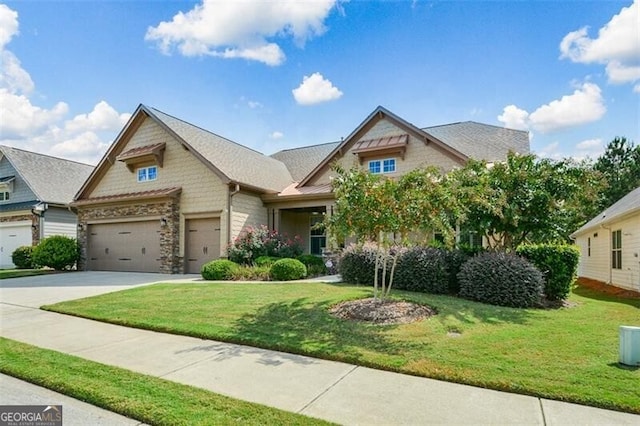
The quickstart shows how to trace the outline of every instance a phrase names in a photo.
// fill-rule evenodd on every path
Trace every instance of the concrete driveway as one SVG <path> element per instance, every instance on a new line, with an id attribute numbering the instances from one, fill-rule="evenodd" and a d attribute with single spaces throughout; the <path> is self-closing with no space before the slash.
<path id="1" fill-rule="evenodd" d="M 140 273 L 93 271 L 86 272 L 70 272 L 38 276 L 13 278 L 0 280 L 0 302 L 7 304 L 35 308 L 45 305 L 117 291 L 158 282 L 186 282 L 200 280 L 200 275 L 171 275 L 151 273 Z"/>

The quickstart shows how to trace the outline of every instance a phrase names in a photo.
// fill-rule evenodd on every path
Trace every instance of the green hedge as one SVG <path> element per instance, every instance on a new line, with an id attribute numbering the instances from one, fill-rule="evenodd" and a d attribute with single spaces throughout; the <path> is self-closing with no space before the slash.
<path id="1" fill-rule="evenodd" d="M 516 253 L 532 262 L 543 274 L 545 282 L 544 291 L 546 297 L 550 300 L 564 300 L 569 294 L 572 286 L 576 279 L 580 253 L 578 247 L 570 245 L 544 244 L 538 244 L 534 245 L 522 245 L 517 248 Z"/>
<path id="2" fill-rule="evenodd" d="M 444 294 L 449 292 L 449 270 L 447 262 L 447 251 L 441 248 L 425 247 L 413 247 L 400 254 L 395 271 L 394 283 L 394 287 L 398 289 L 421 292 L 439 294 Z"/>
<path id="3" fill-rule="evenodd" d="M 277 261 L 271 266 L 270 273 L 272 279 L 278 281 L 285 281 L 301 279 L 307 276 L 307 269 L 305 265 L 297 259 L 288 258 L 284 258 Z"/>
<path id="4" fill-rule="evenodd" d="M 49 267 L 58 270 L 70 269 L 75 265 L 79 258 L 79 247 L 75 239 L 60 235 L 56 235 L 45 238 L 34 248 L 32 256 L 33 264 L 45 267 Z"/>
<path id="5" fill-rule="evenodd" d="M 225 259 L 219 259 L 207 263 L 203 265 L 201 269 L 201 273 L 202 277 L 206 280 L 229 280 L 233 278 L 233 273 L 238 270 L 239 265 L 232 261 Z"/>
<path id="6" fill-rule="evenodd" d="M 22 246 L 15 249 L 12 254 L 12 261 L 17 269 L 30 269 L 34 267 L 33 261 L 32 257 L 34 248 L 33 246 Z"/>

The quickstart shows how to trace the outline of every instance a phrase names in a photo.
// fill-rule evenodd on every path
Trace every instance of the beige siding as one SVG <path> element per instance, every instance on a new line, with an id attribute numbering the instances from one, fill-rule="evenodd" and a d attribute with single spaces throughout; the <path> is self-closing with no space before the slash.
<path id="1" fill-rule="evenodd" d="M 616 222 L 603 228 L 598 228 L 579 236 L 576 241 L 581 251 L 581 257 L 578 276 L 594 279 L 620 287 L 640 291 L 640 212 L 633 216 Z M 622 230 L 622 269 L 611 269 L 611 231 Z M 587 247 L 589 236 L 591 240 L 591 256 L 588 256 Z M 597 237 L 593 236 L 597 233 Z"/>
<path id="2" fill-rule="evenodd" d="M 368 157 L 363 160 L 362 167 L 368 168 L 368 161 L 372 160 L 390 158 L 396 158 L 396 172 L 391 174 L 386 174 L 386 176 L 399 176 L 417 168 L 429 166 L 435 166 L 444 171 L 449 171 L 460 164 L 448 154 L 445 153 L 431 144 L 427 145 L 422 141 L 412 136 L 410 136 L 404 159 L 398 154 L 385 155 L 377 157 Z M 359 140 L 375 139 L 389 136 L 406 134 L 405 131 L 395 126 L 387 120 L 382 120 L 377 123 L 365 134 Z M 358 164 L 357 158 L 352 152 L 354 144 L 351 144 L 348 151 L 337 161 L 342 167 L 347 169 Z M 330 178 L 333 174 L 332 170 L 328 169 L 317 175 L 309 184 L 314 185 L 326 184 L 330 182 Z"/>
<path id="3" fill-rule="evenodd" d="M 292 238 L 297 235 L 303 240 L 304 253 L 309 253 L 310 247 L 309 248 L 310 230 L 310 213 L 304 212 L 280 211 L 281 224 L 279 232 Z"/>
<path id="4" fill-rule="evenodd" d="M 241 192 L 234 195 L 232 201 L 232 224 L 231 228 L 232 232 L 231 238 L 232 242 L 246 226 L 254 226 L 266 225 L 268 222 L 267 213 L 267 209 L 258 195 Z"/>
<path id="5" fill-rule="evenodd" d="M 226 247 L 227 223 L 225 213 L 227 205 L 228 188 L 213 171 L 184 147 L 160 126 L 151 119 L 147 118 L 132 137 L 123 151 L 134 148 L 162 142 L 166 143 L 163 166 L 158 168 L 158 175 L 155 181 L 138 183 L 136 172 L 129 171 L 123 162 L 117 161 L 108 169 L 94 190 L 86 197 L 93 197 L 143 191 L 166 188 L 177 186 L 182 188 L 180 199 L 181 222 L 180 231 L 180 256 L 184 255 L 184 215 L 210 213 L 221 218 L 221 247 Z"/>

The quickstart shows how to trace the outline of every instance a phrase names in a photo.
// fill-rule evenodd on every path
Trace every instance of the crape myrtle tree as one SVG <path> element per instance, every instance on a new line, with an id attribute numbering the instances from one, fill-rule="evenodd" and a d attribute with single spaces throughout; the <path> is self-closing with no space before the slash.
<path id="1" fill-rule="evenodd" d="M 420 169 L 412 171 L 396 179 L 370 173 L 358 167 L 346 169 L 334 164 L 333 169 L 336 175 L 332 181 L 336 206 L 333 215 L 327 217 L 327 228 L 332 236 L 337 238 L 356 237 L 359 243 L 370 241 L 375 243 L 377 247 L 374 284 L 374 297 L 384 300 L 391 290 L 399 251 L 394 245 L 399 241 L 406 243 L 410 235 L 429 234 L 433 231 L 440 232 L 449 244 L 453 245 L 455 232 L 448 215 L 456 209 L 456 198 L 449 193 L 442 175 L 434 168 Z"/>
<path id="2" fill-rule="evenodd" d="M 595 203 L 602 181 L 598 174 L 586 165 L 568 160 L 558 161 L 538 158 L 534 155 L 521 155 L 509 153 L 505 162 L 496 163 L 491 165 L 482 161 L 470 160 L 464 167 L 449 174 L 448 179 L 454 182 L 457 189 L 453 192 L 464 198 L 463 206 L 463 215 L 458 219 L 485 236 L 491 249 L 513 250 L 521 244 L 527 242 L 535 242 L 568 241 L 569 234 L 585 221 L 585 215 L 580 213 L 582 205 Z"/>

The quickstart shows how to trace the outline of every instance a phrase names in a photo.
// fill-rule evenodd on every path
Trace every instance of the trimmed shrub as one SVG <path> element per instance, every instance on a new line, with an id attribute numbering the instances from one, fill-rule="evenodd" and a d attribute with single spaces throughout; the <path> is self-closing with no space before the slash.
<path id="1" fill-rule="evenodd" d="M 471 256 L 467 252 L 463 250 L 456 249 L 454 250 L 447 251 L 446 255 L 447 267 L 449 274 L 448 289 L 449 293 L 454 294 L 458 294 L 460 290 L 460 285 L 458 279 L 458 274 L 464 264 Z"/>
<path id="2" fill-rule="evenodd" d="M 440 294 L 448 293 L 449 289 L 449 270 L 447 260 L 447 251 L 441 248 L 425 247 L 413 247 L 402 253 L 398 260 L 395 272 L 394 283 L 394 288 L 420 292 Z"/>
<path id="3" fill-rule="evenodd" d="M 258 267 L 269 267 L 273 265 L 276 261 L 280 259 L 280 258 L 272 256 L 259 256 L 259 257 L 255 259 L 254 264 Z"/>
<path id="4" fill-rule="evenodd" d="M 545 282 L 544 291 L 546 298 L 553 301 L 566 299 L 577 276 L 577 271 L 580 255 L 579 249 L 575 246 L 569 245 L 547 244 L 539 244 L 535 245 L 522 245 L 517 248 L 516 253 L 533 263 L 543 274 Z"/>
<path id="5" fill-rule="evenodd" d="M 308 254 L 304 254 L 297 257 L 297 260 L 301 261 L 307 268 L 307 276 L 315 276 L 324 275 L 327 273 L 327 269 L 325 265 L 324 260 L 320 257 L 314 255 Z"/>
<path id="6" fill-rule="evenodd" d="M 271 266 L 270 273 L 272 279 L 279 281 L 286 281 L 300 279 L 304 278 L 307 274 L 307 269 L 305 265 L 297 259 L 288 258 L 284 258 L 277 261 Z"/>
<path id="7" fill-rule="evenodd" d="M 32 263 L 40 266 L 52 268 L 56 270 L 61 270 L 70 269 L 75 265 L 79 258 L 79 247 L 75 239 L 60 235 L 55 235 L 43 239 L 33 250 L 32 259 Z"/>
<path id="8" fill-rule="evenodd" d="M 468 260 L 462 267 L 458 277 L 460 284 L 460 296 L 481 302 L 495 305 L 521 308 L 534 306 L 539 302 L 543 294 L 544 280 L 542 273 L 531 263 L 525 259 L 516 255 L 502 252 L 484 252 Z"/>
<path id="9" fill-rule="evenodd" d="M 12 261 L 17 269 L 30 269 L 34 267 L 33 261 L 32 259 L 34 246 L 22 246 L 15 249 L 12 254 Z"/>
<path id="10" fill-rule="evenodd" d="M 234 271 L 238 269 L 238 264 L 230 260 L 226 259 L 219 259 L 207 263 L 203 265 L 201 269 L 201 273 L 202 277 L 206 280 L 228 280 L 232 278 Z"/>
<path id="11" fill-rule="evenodd" d="M 351 244 L 342 251 L 339 263 L 339 272 L 344 282 L 356 284 L 361 284 L 373 286 L 375 277 L 375 271 L 376 249 L 375 245 L 369 244 L 359 245 Z"/>

